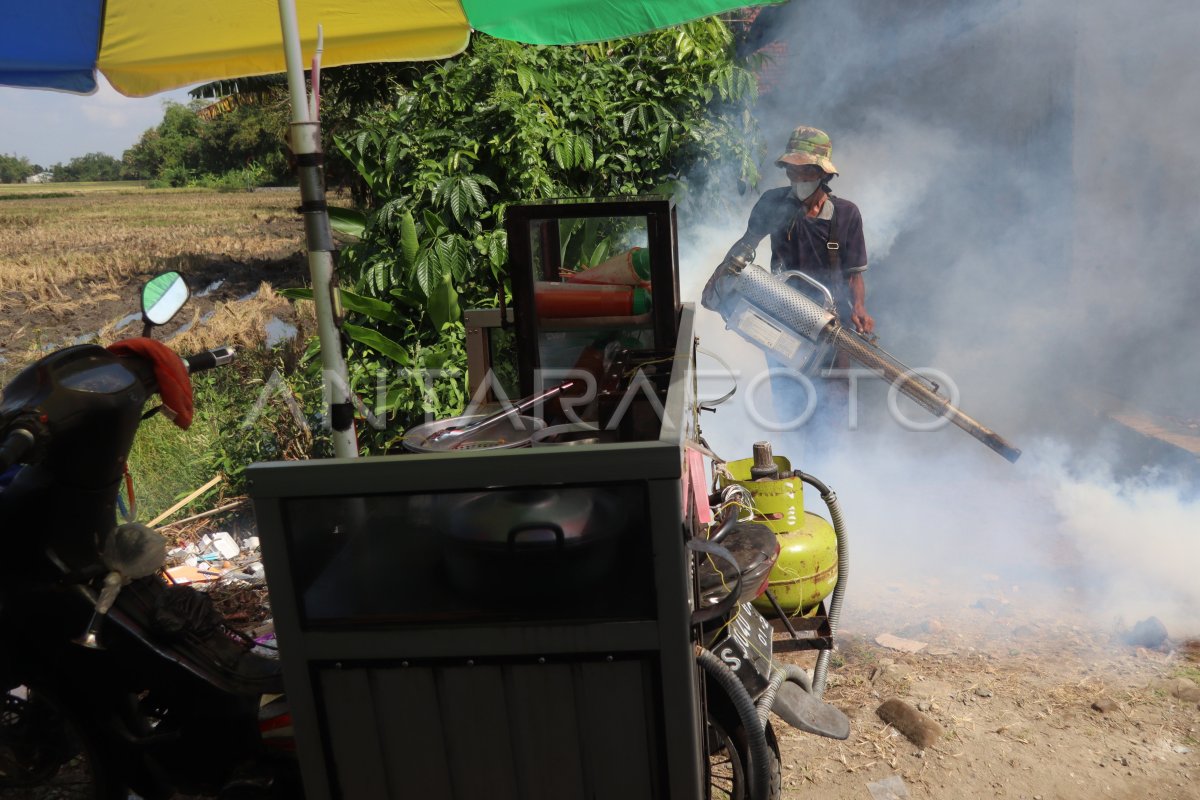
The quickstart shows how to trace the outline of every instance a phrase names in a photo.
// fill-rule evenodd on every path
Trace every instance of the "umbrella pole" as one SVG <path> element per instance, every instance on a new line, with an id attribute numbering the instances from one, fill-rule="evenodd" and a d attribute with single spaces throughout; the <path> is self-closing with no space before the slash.
<path id="1" fill-rule="evenodd" d="M 341 308 L 333 260 L 334 245 L 328 218 L 324 181 L 319 121 L 310 117 L 299 33 L 294 0 L 278 0 L 292 113 L 290 142 L 297 164 L 310 272 L 318 327 L 325 397 L 328 404 L 335 457 L 357 457 L 358 449 L 354 421 L 354 412 L 339 327 Z"/>

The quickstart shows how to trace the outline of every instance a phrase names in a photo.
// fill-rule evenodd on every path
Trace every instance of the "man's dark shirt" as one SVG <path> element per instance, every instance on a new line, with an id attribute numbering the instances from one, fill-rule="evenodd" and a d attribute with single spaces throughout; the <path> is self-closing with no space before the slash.
<path id="1" fill-rule="evenodd" d="M 746 244 L 753 250 L 765 236 L 770 236 L 772 250 L 771 271 L 800 270 L 824 283 L 837 294 L 844 294 L 844 286 L 834 287 L 829 264 L 828 240 L 831 221 L 820 218 L 824 213 L 815 218 L 806 217 L 802 202 L 796 199 L 789 186 L 766 191 L 759 199 L 751 212 L 746 232 L 737 244 Z M 840 257 L 840 269 L 844 276 L 865 270 L 868 263 L 860 212 L 855 204 L 839 197 L 830 196 L 827 201 L 833 205 L 832 224 L 836 225 Z"/>

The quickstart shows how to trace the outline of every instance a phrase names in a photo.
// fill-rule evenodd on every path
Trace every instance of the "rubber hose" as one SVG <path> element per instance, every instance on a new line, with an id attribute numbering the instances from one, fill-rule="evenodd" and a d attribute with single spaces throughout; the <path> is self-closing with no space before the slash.
<path id="1" fill-rule="evenodd" d="M 807 672 L 802 668 L 793 664 L 785 664 L 784 668 L 786 675 L 786 679 L 799 684 L 805 691 L 811 693 L 812 689 L 812 682 Z"/>
<path id="2" fill-rule="evenodd" d="M 709 541 L 715 544 L 719 543 L 728 533 L 732 531 L 738 521 L 737 508 L 730 510 L 729 515 L 721 521 L 719 525 L 711 535 Z"/>
<path id="3" fill-rule="evenodd" d="M 778 690 L 786 679 L 786 672 L 778 664 L 774 664 L 769 684 L 757 701 L 757 714 L 760 725 L 765 726 L 771 712 Z"/>
<path id="4" fill-rule="evenodd" d="M 749 780 L 749 793 L 751 800 L 768 800 L 770 783 L 769 762 L 770 757 L 763 724 L 759 722 L 757 709 L 747 690 L 738 677 L 712 652 L 698 645 L 695 648 L 698 662 L 708 676 L 714 679 L 720 687 L 724 689 L 732 701 L 747 735 L 750 759 Z"/>
<path id="5" fill-rule="evenodd" d="M 770 683 L 757 702 L 759 720 L 765 726 L 773 707 L 776 695 L 784 682 L 790 680 L 798 684 L 807 692 L 811 692 L 812 686 L 808 673 L 798 665 L 773 662 L 773 670 Z"/>
<path id="6" fill-rule="evenodd" d="M 849 568 L 848 544 L 843 516 L 835 493 L 821 481 L 810 475 L 797 471 L 796 475 L 803 481 L 811 485 L 818 490 L 829 511 L 835 534 L 836 540 L 838 575 L 830 602 L 828 617 L 831 641 L 837 630 Z M 819 654 L 813 675 L 812 694 L 818 698 L 822 697 L 826 683 L 831 649 L 825 649 Z"/>

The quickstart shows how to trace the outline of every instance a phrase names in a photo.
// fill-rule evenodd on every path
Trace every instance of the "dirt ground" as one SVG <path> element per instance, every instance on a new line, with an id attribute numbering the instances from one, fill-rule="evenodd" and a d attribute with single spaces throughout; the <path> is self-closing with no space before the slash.
<path id="1" fill-rule="evenodd" d="M 851 585 L 825 699 L 850 716 L 852 733 L 846 742 L 823 739 L 774 723 L 781 742 L 785 798 L 882 799 L 894 796 L 868 786 L 898 775 L 907 797 L 964 800 L 993 797 L 1056 800 L 1107 798 L 1200 799 L 1200 687 L 1189 679 L 1200 677 L 1200 645 L 1168 639 L 1158 650 L 1128 644 L 1119 629 L 1104 630 L 1056 602 L 1046 602 L 1055 590 L 999 586 L 998 579 L 987 593 L 960 591 L 947 586 Z M 898 696 L 943 727 L 941 738 L 923 751 L 875 714 L 882 701 Z M 880 645 L 875 639 L 885 633 L 926 645 L 911 654 Z M 788 656 L 809 667 L 812 656 Z"/>

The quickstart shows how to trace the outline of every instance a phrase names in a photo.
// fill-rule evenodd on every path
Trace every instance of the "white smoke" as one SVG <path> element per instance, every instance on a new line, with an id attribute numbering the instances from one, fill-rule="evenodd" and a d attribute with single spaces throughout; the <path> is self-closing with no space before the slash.
<path id="1" fill-rule="evenodd" d="M 1200 269 L 1200 225 L 1195 198 L 1200 166 L 1193 133 L 1200 128 L 1200 57 L 1193 44 L 1195 6 L 1183 0 L 1154 0 L 1130 14 L 1107 3 L 969 0 L 883 6 L 865 0 L 793 2 L 777 15 L 776 38 L 789 44 L 779 89 L 758 110 L 772 162 L 795 124 L 821 126 L 834 138 L 835 192 L 857 203 L 863 214 L 869 256 L 868 307 L 876 317 L 883 347 L 912 366 L 935 366 L 954 377 L 963 409 L 1025 450 L 1013 468 L 953 427 L 931 435 L 906 432 L 889 419 L 881 386 L 862 388 L 860 429 L 825 450 L 804 453 L 804 437 L 766 432 L 749 421 L 744 392 L 703 423 L 710 443 L 727 458 L 748 457 L 750 441 L 766 437 L 837 488 L 852 526 L 856 575 L 894 575 L 914 583 L 946 574 L 1021 573 L 1086 598 L 1098 621 L 1156 613 L 1175 635 L 1200 632 L 1200 593 L 1192 573 L 1200 569 L 1200 507 L 1196 498 L 1197 455 L 1112 422 L 1113 412 L 1183 434 L 1175 442 L 1200 444 Z M 746 215 L 682 235 L 683 298 L 697 300 L 706 276 L 744 230 Z M 763 359 L 703 310 L 700 343 L 742 371 L 742 390 Z M 763 189 L 783 182 L 768 160 Z M 721 380 L 712 378 L 705 396 L 721 394 Z"/>

